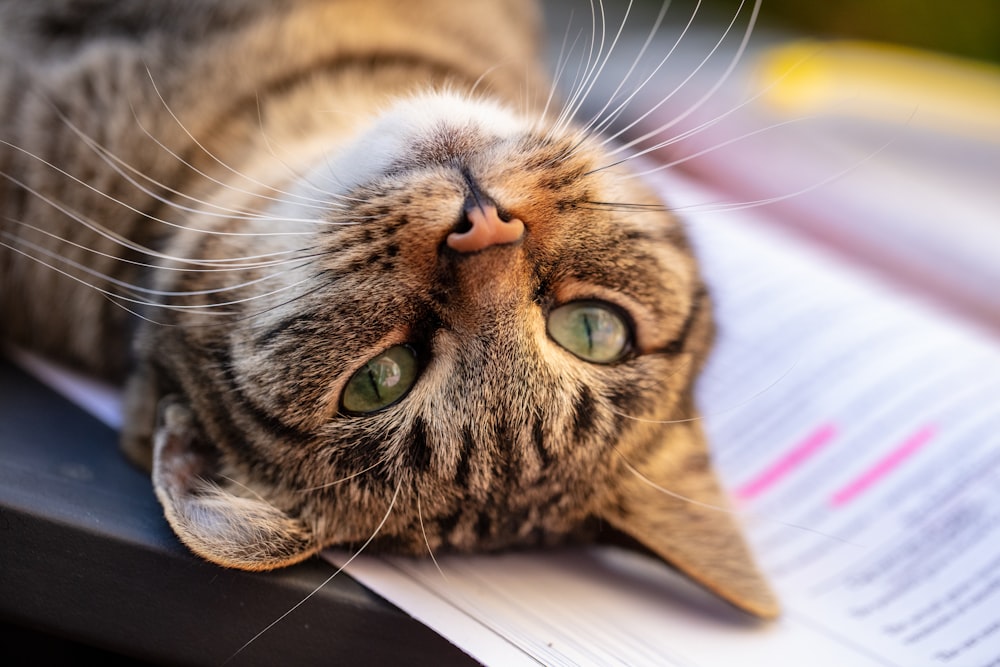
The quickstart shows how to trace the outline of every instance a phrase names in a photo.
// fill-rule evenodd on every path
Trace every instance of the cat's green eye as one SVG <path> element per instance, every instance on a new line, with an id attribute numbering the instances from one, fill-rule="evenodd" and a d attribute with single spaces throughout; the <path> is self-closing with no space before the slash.
<path id="1" fill-rule="evenodd" d="M 375 412 L 391 405 L 405 396 L 413 385 L 418 374 L 418 365 L 415 352 L 408 345 L 397 345 L 389 348 L 368 362 L 350 378 L 342 394 L 341 403 L 342 409 L 350 413 L 363 414 Z"/>
<path id="2" fill-rule="evenodd" d="M 630 329 L 626 320 L 617 308 L 599 301 L 576 301 L 557 307 L 549 313 L 547 325 L 549 335 L 561 346 L 584 360 L 597 363 L 611 363 L 619 360 L 628 352 L 630 345 Z"/>

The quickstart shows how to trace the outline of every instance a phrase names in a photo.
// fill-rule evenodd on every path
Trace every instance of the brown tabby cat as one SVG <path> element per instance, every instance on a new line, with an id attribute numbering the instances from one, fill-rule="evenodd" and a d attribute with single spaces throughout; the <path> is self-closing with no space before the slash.
<path id="1" fill-rule="evenodd" d="M 191 0 L 0 2 L 0 327 L 8 340 L 126 384 L 124 450 L 151 470 L 155 490 L 176 533 L 195 553 L 222 565 L 261 571 L 295 563 L 330 545 L 362 545 L 411 554 L 494 550 L 619 535 L 643 546 L 735 605 L 765 618 L 777 615 L 777 604 L 751 559 L 712 473 L 691 390 L 712 338 L 711 306 L 680 224 L 644 185 L 606 155 L 593 137 L 556 114 L 538 53 L 539 12 L 529 1 Z"/>

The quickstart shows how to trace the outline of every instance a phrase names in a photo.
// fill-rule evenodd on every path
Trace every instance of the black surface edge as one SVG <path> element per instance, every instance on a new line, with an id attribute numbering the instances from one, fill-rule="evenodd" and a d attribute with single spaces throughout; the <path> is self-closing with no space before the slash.
<path id="1" fill-rule="evenodd" d="M 177 665 L 371 664 L 476 665 L 469 655 L 342 573 L 324 585 L 335 569 L 320 558 L 273 573 L 250 573 L 220 568 L 196 558 L 177 542 L 162 516 L 145 474 L 129 465 L 118 452 L 115 432 L 8 362 L 0 358 L 0 621 L 31 630 L 23 633 L 24 642 L 37 642 L 39 636 L 51 635 L 151 663 Z M 9 626 L 4 633 L 9 639 L 20 635 Z"/>

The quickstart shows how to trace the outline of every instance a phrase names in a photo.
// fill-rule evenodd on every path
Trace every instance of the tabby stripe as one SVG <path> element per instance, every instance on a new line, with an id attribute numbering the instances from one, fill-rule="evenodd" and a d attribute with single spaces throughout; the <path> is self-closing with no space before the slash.
<path id="1" fill-rule="evenodd" d="M 365 475 L 384 475 L 385 442 L 389 435 L 377 434 L 353 437 L 349 445 L 331 449 L 327 461 L 331 466 L 347 468 L 347 472 L 367 471 Z"/>
<path id="2" fill-rule="evenodd" d="M 455 475 L 455 483 L 460 488 L 467 488 L 469 477 L 471 464 L 470 460 L 475 444 L 473 436 L 470 427 L 466 425 L 462 429 L 462 448 Z"/>
<path id="3" fill-rule="evenodd" d="M 683 351 L 696 319 L 704 305 L 704 302 L 707 296 L 707 290 L 703 284 L 699 284 L 694 292 L 692 299 L 692 305 L 687 317 L 677 338 L 672 341 L 665 346 L 662 351 L 667 354 L 677 354 Z"/>
<path id="4" fill-rule="evenodd" d="M 481 541 L 486 541 L 490 536 L 493 523 L 493 520 L 490 514 L 484 510 L 479 513 L 473 529 L 477 537 Z"/>
<path id="5" fill-rule="evenodd" d="M 585 440 L 595 421 L 595 415 L 596 403 L 592 394 L 589 388 L 585 386 L 581 386 L 580 391 L 576 398 L 573 408 L 573 430 L 575 440 L 580 441 Z"/>
<path id="6" fill-rule="evenodd" d="M 231 411 L 218 406 L 219 398 L 209 395 L 211 390 L 215 385 L 205 369 L 197 365 L 191 365 L 189 378 L 192 382 L 186 389 L 194 404 L 211 405 L 210 412 L 215 428 L 225 434 L 239 434 L 246 430 L 237 426 L 232 417 Z M 283 477 L 276 469 L 271 460 L 260 456 L 258 451 L 251 446 L 253 441 L 244 437 L 237 437 L 234 442 L 231 438 L 226 438 L 226 444 L 238 446 L 244 463 L 271 484 L 278 484 Z M 154 360 L 154 364 L 161 378 L 171 377 L 170 372 L 165 365 L 159 363 Z M 219 443 L 210 441 L 204 443 L 217 451 L 219 448 Z M 207 424 L 202 424 L 203 433 L 209 438 L 212 434 L 205 432 Z M 181 387 L 182 383 L 171 382 Z"/>
<path id="7" fill-rule="evenodd" d="M 627 378 L 623 381 L 610 386 L 606 394 L 610 402 L 620 411 L 630 413 L 641 407 L 642 401 L 642 391 L 633 379 Z"/>
<path id="8" fill-rule="evenodd" d="M 497 458 L 497 474 L 503 481 L 503 488 L 513 488 L 522 479 L 523 465 L 521 450 L 517 445 L 514 435 L 515 431 L 506 416 L 502 414 L 497 414 L 494 430 L 496 443 L 505 448 L 506 456 Z"/>
<path id="9" fill-rule="evenodd" d="M 352 474 L 351 485 L 363 493 L 380 494 L 396 483 L 392 476 L 394 472 L 386 455 L 385 441 L 389 438 L 381 434 L 369 434 L 358 436 L 352 439 L 349 445 L 332 448 L 327 461 L 337 472 L 338 477 L 326 482 L 335 482 Z M 326 487 L 325 492 L 333 495 L 336 489 L 343 488 L 336 483 Z"/>
<path id="10" fill-rule="evenodd" d="M 465 513 L 465 509 L 460 507 L 453 512 L 436 519 L 435 522 L 442 540 L 452 541 L 452 535 Z"/>
<path id="11" fill-rule="evenodd" d="M 228 348 L 213 350 L 212 354 L 225 379 L 230 396 L 262 429 L 283 439 L 293 441 L 299 444 L 309 443 L 314 440 L 312 435 L 283 422 L 249 399 L 241 389 L 237 380 Z"/>
<path id="12" fill-rule="evenodd" d="M 315 314 L 310 312 L 305 314 L 296 314 L 283 320 L 258 336 L 255 341 L 256 345 L 260 347 L 266 347 L 272 343 L 276 338 L 291 328 L 303 321 L 310 321 L 315 319 Z"/>
<path id="13" fill-rule="evenodd" d="M 418 416 L 414 420 L 412 428 L 408 435 L 409 445 L 409 449 L 407 453 L 407 459 L 408 467 L 419 472 L 426 472 L 430 467 L 433 451 L 427 440 L 426 427 L 423 418 Z"/>
<path id="14" fill-rule="evenodd" d="M 542 468 L 547 468 L 551 464 L 552 460 L 551 455 L 547 449 L 545 443 L 545 436 L 543 420 L 540 415 L 535 418 L 532 428 L 532 441 L 534 445 L 536 453 L 541 464 Z"/>

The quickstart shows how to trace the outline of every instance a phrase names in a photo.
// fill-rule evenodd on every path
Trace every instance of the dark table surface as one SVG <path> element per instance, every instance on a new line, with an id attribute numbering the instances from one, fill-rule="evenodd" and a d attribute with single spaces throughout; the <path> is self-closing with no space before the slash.
<path id="1" fill-rule="evenodd" d="M 75 648 L 148 663 L 178 665 L 387 664 L 430 665 L 475 664 L 464 652 L 342 573 L 327 583 L 335 569 L 319 558 L 273 573 L 250 573 L 220 568 L 195 558 L 176 540 L 161 512 L 146 474 L 131 466 L 118 452 L 116 432 L 0 357 L 0 633 L 8 652 L 19 646 L 39 657 Z M 278 620 L 318 588 L 316 594 Z"/>

